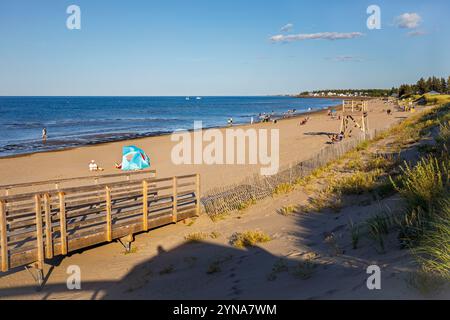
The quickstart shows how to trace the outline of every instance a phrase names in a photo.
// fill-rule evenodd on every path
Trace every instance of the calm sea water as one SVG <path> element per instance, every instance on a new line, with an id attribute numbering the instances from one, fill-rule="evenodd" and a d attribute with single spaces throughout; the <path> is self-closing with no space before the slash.
<path id="1" fill-rule="evenodd" d="M 188 100 L 184 97 L 0 97 L 0 157 L 11 155 L 67 148 L 77 146 L 165 133 L 180 129 L 192 129 L 194 120 L 202 120 L 204 127 L 225 126 L 228 118 L 232 117 L 235 124 L 249 123 L 252 116 L 257 121 L 258 114 L 274 112 L 278 117 L 290 109 L 296 109 L 298 113 L 305 112 L 310 108 L 316 110 L 338 104 L 339 100 L 280 97 L 203 97 L 199 99 L 192 97 Z M 47 127 L 48 139 L 46 145 L 40 140 L 43 127 Z"/>

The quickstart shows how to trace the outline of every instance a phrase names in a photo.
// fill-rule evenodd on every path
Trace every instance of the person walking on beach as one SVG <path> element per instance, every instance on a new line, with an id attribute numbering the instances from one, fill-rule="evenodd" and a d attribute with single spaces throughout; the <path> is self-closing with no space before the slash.
<path id="1" fill-rule="evenodd" d="M 42 131 L 42 140 L 45 145 L 47 138 L 47 129 L 44 127 Z"/>

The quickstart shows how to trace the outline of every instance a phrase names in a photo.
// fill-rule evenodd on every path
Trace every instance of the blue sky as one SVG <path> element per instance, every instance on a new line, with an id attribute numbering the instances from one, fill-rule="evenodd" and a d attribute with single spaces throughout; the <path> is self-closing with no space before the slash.
<path id="1" fill-rule="evenodd" d="M 295 93 L 305 90 L 335 88 L 383 88 L 415 81 L 421 76 L 433 75 L 447 77 L 450 73 L 450 3 L 445 0 L 347 0 L 335 1 L 267 0 L 148 0 L 144 1 L 66 0 L 1 0 L 0 8 L 0 95 L 257 95 Z M 340 40 L 309 39 L 286 42 L 270 41 L 273 36 L 318 37 L 325 32 L 335 32 L 340 34 L 361 33 L 362 35 Z M 366 9 L 371 3 L 381 7 L 382 30 L 369 30 L 366 25 L 367 16 Z M 81 30 L 66 29 L 67 7 L 73 3 L 81 8 Z M 415 13 L 420 19 L 409 24 L 395 18 L 405 13 Z M 294 25 L 290 30 L 280 31 L 287 24 Z"/>

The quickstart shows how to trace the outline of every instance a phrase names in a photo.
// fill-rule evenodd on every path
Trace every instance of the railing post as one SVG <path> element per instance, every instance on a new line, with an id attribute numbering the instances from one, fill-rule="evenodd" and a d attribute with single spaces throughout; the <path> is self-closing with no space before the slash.
<path id="1" fill-rule="evenodd" d="M 143 231 L 148 231 L 148 182 L 145 180 L 143 180 L 142 190 L 143 196 Z"/>
<path id="2" fill-rule="evenodd" d="M 37 252 L 37 263 L 38 269 L 42 270 L 43 269 L 44 261 L 44 247 L 43 236 L 42 219 L 42 215 L 41 196 L 37 194 L 35 196 L 35 202 L 36 224 L 36 230 Z"/>
<path id="3" fill-rule="evenodd" d="M 59 199 L 59 205 L 60 213 L 59 211 L 60 219 L 60 226 L 61 246 L 61 254 L 66 255 L 67 255 L 68 250 L 67 239 L 66 222 L 65 201 L 65 196 L 64 192 L 60 192 L 58 193 Z"/>
<path id="4" fill-rule="evenodd" d="M 175 223 L 177 223 L 178 219 L 177 214 L 177 177 L 173 177 L 173 212 L 172 221 Z"/>
<path id="5" fill-rule="evenodd" d="M 200 192 L 200 174 L 197 174 L 196 177 L 196 215 L 199 216 L 200 216 L 201 207 L 200 202 L 201 197 Z"/>
<path id="6" fill-rule="evenodd" d="M 53 249 L 52 228 L 51 210 L 50 205 L 50 198 L 49 194 L 45 194 L 44 197 L 45 222 L 46 247 L 46 257 L 50 259 L 51 258 L 53 257 Z"/>
<path id="7" fill-rule="evenodd" d="M 111 190 L 108 186 L 105 188 L 106 196 L 106 237 L 108 242 L 111 242 L 112 240 L 112 216 L 111 218 L 112 213 L 111 194 Z"/>
<path id="8" fill-rule="evenodd" d="M 0 234 L 1 256 L 1 271 L 4 272 L 8 271 L 9 262 L 8 251 L 7 236 L 7 232 L 6 207 L 6 203 L 4 200 L 0 200 L 0 228 L 1 236 Z"/>

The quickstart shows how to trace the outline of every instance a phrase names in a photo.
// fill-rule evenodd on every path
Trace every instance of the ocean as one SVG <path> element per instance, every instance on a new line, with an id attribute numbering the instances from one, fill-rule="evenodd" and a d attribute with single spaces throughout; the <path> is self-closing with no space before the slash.
<path id="1" fill-rule="evenodd" d="M 179 129 L 192 129 L 194 121 L 202 120 L 204 128 L 226 126 L 228 118 L 233 118 L 233 124 L 249 123 L 252 116 L 256 122 L 260 113 L 274 113 L 276 117 L 281 117 L 286 111 L 296 109 L 298 113 L 306 112 L 309 108 L 316 110 L 339 104 L 340 100 L 312 98 L 297 98 L 281 96 L 257 97 L 188 97 L 152 97 L 0 97 L 0 157 L 46 151 L 119 140 L 169 133 Z M 47 128 L 48 141 L 43 145 L 41 138 L 43 127 Z"/>

